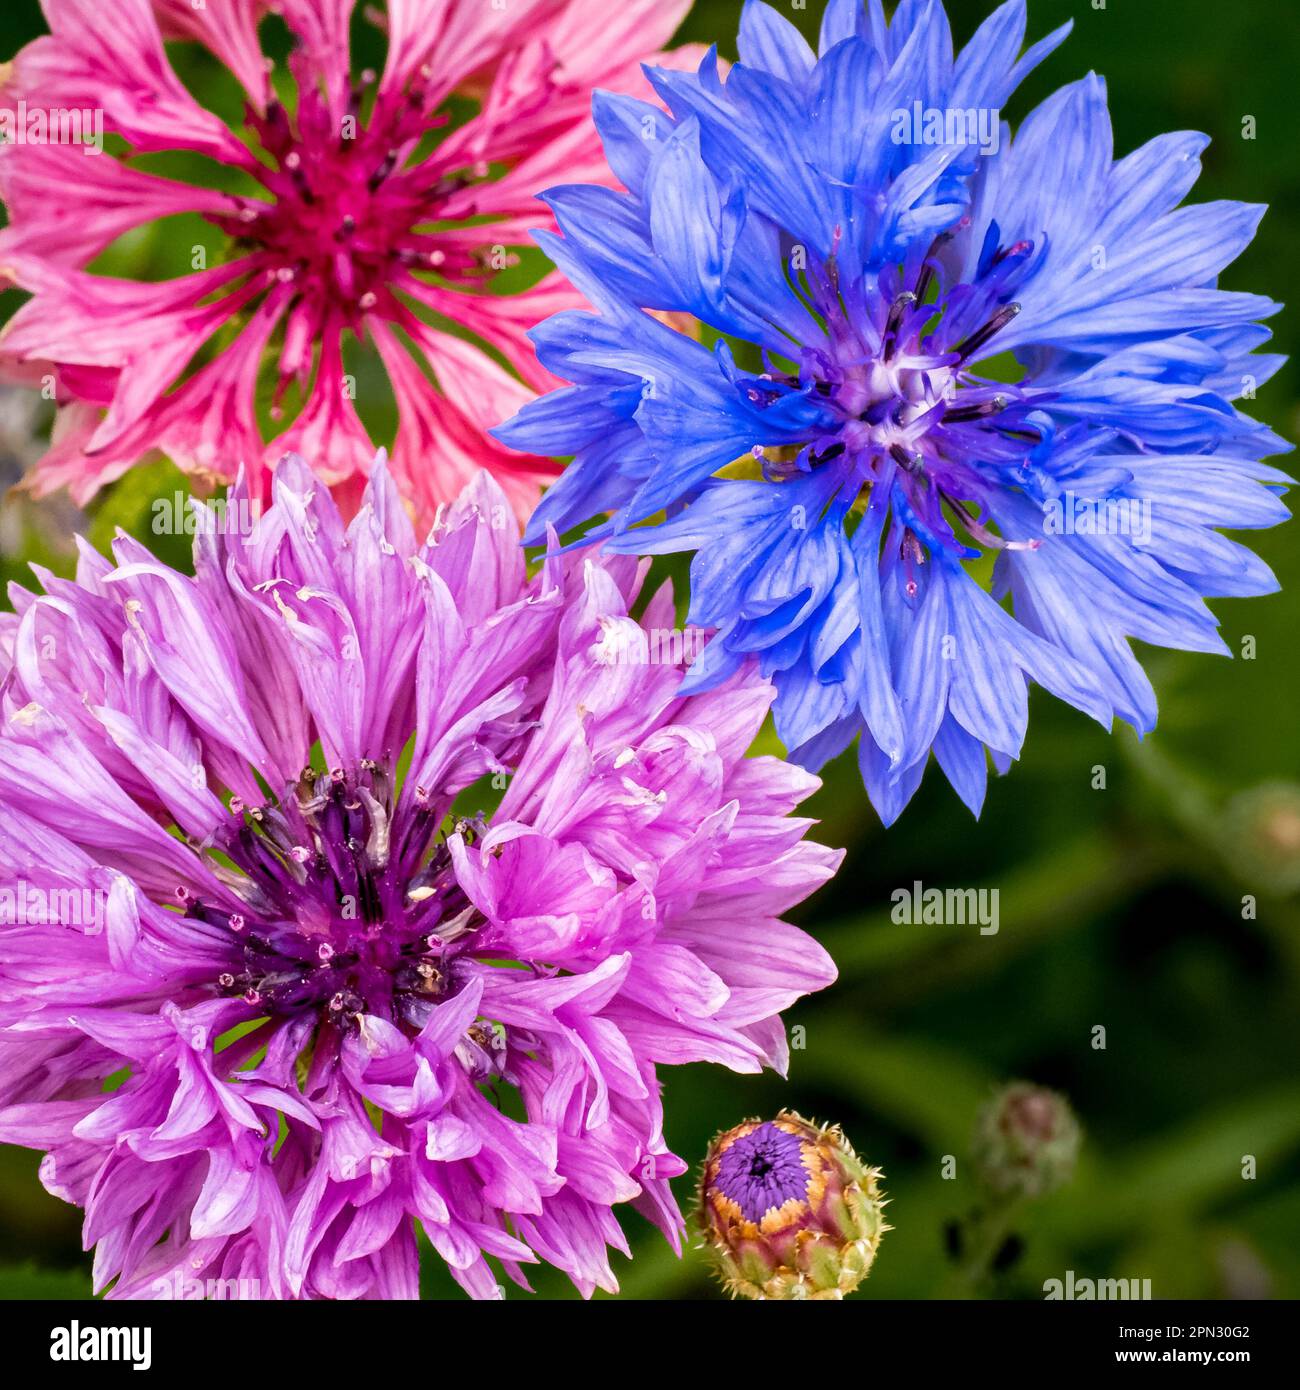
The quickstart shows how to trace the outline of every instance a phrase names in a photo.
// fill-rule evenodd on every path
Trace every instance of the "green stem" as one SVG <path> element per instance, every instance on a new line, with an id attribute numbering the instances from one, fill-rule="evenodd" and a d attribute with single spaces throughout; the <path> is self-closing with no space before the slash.
<path id="1" fill-rule="evenodd" d="M 992 1263 L 1005 1241 L 1023 1205 L 1022 1198 L 1014 1197 L 998 1201 L 982 1209 L 964 1230 L 966 1248 L 959 1265 L 949 1278 L 942 1296 L 948 1298 L 972 1298 L 977 1296 L 981 1286 L 990 1275 Z"/>

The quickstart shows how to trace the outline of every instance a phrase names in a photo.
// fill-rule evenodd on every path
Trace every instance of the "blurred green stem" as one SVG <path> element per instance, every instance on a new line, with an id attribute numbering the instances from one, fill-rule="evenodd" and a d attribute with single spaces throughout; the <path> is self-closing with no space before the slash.
<path id="1" fill-rule="evenodd" d="M 975 1298 L 991 1274 L 993 1263 L 1012 1231 L 1012 1227 L 1025 1204 L 1022 1197 L 1009 1197 L 1001 1199 L 991 1198 L 963 1228 L 963 1252 L 958 1266 L 949 1277 L 939 1296 L 952 1299 Z"/>

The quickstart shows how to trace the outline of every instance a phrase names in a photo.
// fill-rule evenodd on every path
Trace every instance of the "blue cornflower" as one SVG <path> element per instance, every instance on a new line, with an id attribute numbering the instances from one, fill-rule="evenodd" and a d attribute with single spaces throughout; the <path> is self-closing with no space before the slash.
<path id="1" fill-rule="evenodd" d="M 889 24 L 878 0 L 830 0 L 817 53 L 768 5 L 749 0 L 740 23 L 739 62 L 724 76 L 712 51 L 695 74 L 649 72 L 667 108 L 600 93 L 594 111 L 612 170 L 628 191 L 569 185 L 545 194 L 563 234 L 538 238 L 598 311 L 556 314 L 533 334 L 544 366 L 574 384 L 529 406 L 499 433 L 511 446 L 573 459 L 533 516 L 530 540 L 612 513 L 597 529 L 609 549 L 645 554 L 694 550 L 690 623 L 717 630 L 686 680 L 694 691 L 716 684 L 754 653 L 777 685 L 776 729 L 796 759 L 815 769 L 859 735 L 859 766 L 881 818 L 892 821 L 916 790 L 931 751 L 965 803 L 979 813 L 991 759 L 1003 772 L 1024 743 L 1030 679 L 1109 726 L 1115 715 L 1145 732 L 1156 722 L 1156 697 L 1128 642 L 1227 652 L 1204 597 L 1271 592 L 1277 582 L 1257 556 L 1212 529 L 1269 527 L 1288 515 L 1277 494 L 1287 475 L 1257 461 L 1290 446 L 1229 403 L 1275 372 L 1282 358 L 1253 353 L 1270 335 L 1256 321 L 1279 308 L 1267 298 L 1215 289 L 1216 276 L 1249 244 L 1263 209 L 1231 201 L 1178 207 L 1196 179 L 1204 135 L 1165 134 L 1115 162 L 1104 84 L 1094 73 L 1058 91 L 1024 119 L 1013 141 L 999 109 L 1024 76 L 1067 36 L 1069 24 L 1022 53 L 1024 0 L 1002 4 L 957 57 L 938 0 L 903 0 Z"/>

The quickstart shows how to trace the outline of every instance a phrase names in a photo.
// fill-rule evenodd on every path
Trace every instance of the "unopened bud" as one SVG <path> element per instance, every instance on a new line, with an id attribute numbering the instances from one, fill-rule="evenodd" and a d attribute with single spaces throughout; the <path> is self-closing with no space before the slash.
<path id="1" fill-rule="evenodd" d="M 733 1295 L 756 1299 L 839 1299 L 859 1286 L 871 1268 L 885 1225 L 879 1171 L 862 1164 L 838 1127 L 818 1127 L 784 1110 L 772 1121 L 750 1120 L 717 1136 L 709 1147 L 702 1175 L 697 1221 L 722 1282 Z"/>
<path id="2" fill-rule="evenodd" d="M 1248 885 L 1257 882 L 1267 890 L 1288 894 L 1300 890 L 1300 787 L 1290 783 L 1274 782 L 1239 793 L 1228 805 L 1226 819 L 1227 848 Z"/>
<path id="3" fill-rule="evenodd" d="M 1068 1101 L 1056 1092 L 1027 1082 L 1014 1082 L 1000 1090 L 981 1110 L 976 1125 L 973 1158 L 980 1181 L 993 1192 L 1003 1196 L 1040 1197 L 1064 1184 L 1073 1174 L 1082 1134 Z"/>

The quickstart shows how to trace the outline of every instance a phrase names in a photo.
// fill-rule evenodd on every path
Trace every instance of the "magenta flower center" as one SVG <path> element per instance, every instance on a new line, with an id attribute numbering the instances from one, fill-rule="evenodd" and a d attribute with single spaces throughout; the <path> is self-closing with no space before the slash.
<path id="1" fill-rule="evenodd" d="M 395 294 L 416 270 L 463 282 L 482 271 L 482 255 L 465 250 L 432 227 L 448 196 L 488 177 L 487 165 L 453 171 L 435 149 L 416 162 L 411 161 L 431 132 L 446 124 L 446 116 L 426 114 L 420 81 L 401 93 L 380 92 L 363 124 L 362 109 L 375 78 L 367 72 L 353 86 L 348 110 L 341 120 L 331 113 L 318 90 L 306 88 L 292 117 L 279 102 L 270 102 L 264 116 L 250 110 L 247 118 L 268 160 L 254 162 L 249 170 L 266 189 L 266 198 L 235 198 L 235 214 L 212 219 L 248 254 L 249 267 L 295 289 L 314 332 L 345 327 L 360 332 L 363 316 L 376 310 L 385 318 L 402 318 L 404 308 Z"/>

